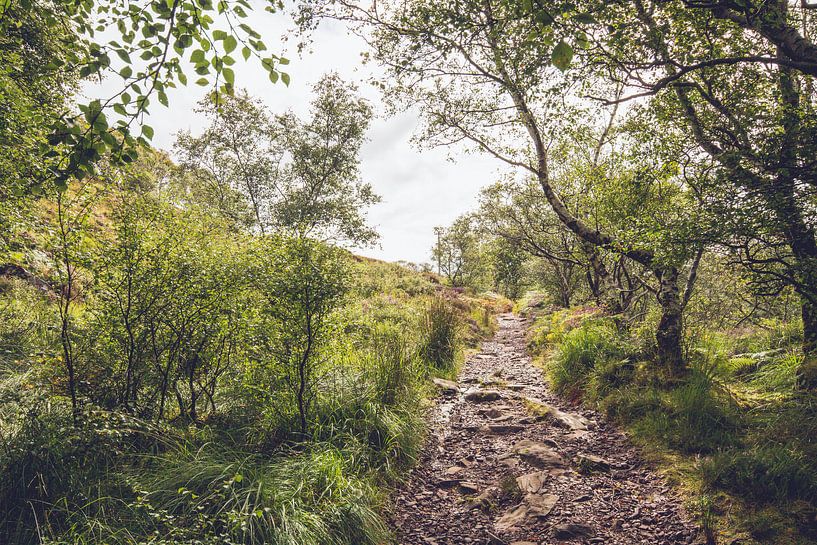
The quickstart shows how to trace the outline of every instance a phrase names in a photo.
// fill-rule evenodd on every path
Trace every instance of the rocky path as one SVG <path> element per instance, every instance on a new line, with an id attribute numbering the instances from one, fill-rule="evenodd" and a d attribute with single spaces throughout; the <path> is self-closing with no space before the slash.
<path id="1" fill-rule="evenodd" d="M 564 543 L 642 544 L 692 544 L 698 531 L 685 515 L 672 491 L 646 466 L 624 436 L 607 425 L 591 412 L 569 409 L 548 391 L 540 373 L 525 353 L 524 320 L 509 314 L 499 317 L 500 328 L 493 340 L 483 345 L 483 352 L 468 359 L 457 384 L 440 381 L 440 400 L 432 414 L 431 431 L 419 464 L 396 495 L 391 520 L 400 545 L 433 545 L 492 544 L 537 545 Z"/>

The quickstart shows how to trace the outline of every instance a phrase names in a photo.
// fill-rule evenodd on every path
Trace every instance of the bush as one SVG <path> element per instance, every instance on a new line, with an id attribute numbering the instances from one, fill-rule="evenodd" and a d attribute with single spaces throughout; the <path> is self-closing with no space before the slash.
<path id="1" fill-rule="evenodd" d="M 596 401 L 600 401 L 614 392 L 625 387 L 633 381 L 635 374 L 635 364 L 628 359 L 619 360 L 615 359 L 612 360 L 604 360 L 597 362 L 589 374 L 587 382 L 587 393 L 589 398 Z"/>
<path id="2" fill-rule="evenodd" d="M 460 335 L 461 321 L 458 313 L 451 303 L 441 297 L 435 297 L 430 303 L 422 319 L 421 328 L 421 337 L 420 354 L 424 361 L 435 371 L 448 373 L 453 370 L 457 355 L 458 339 Z"/>

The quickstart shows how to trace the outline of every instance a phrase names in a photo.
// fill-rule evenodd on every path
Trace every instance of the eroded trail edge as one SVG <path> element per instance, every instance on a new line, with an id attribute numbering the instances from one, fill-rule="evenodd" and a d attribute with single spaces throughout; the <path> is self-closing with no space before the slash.
<path id="1" fill-rule="evenodd" d="M 676 495 L 644 462 L 625 436 L 603 422 L 595 413 L 569 408 L 547 389 L 540 370 L 534 367 L 525 351 L 525 320 L 511 314 L 499 316 L 499 330 L 492 340 L 483 344 L 483 351 L 467 360 L 457 383 L 440 381 L 440 401 L 430 415 L 430 434 L 416 468 L 395 495 L 391 520 L 400 545 L 508 544 L 523 545 L 560 543 L 649 544 L 693 544 L 698 531 L 684 512 Z"/>

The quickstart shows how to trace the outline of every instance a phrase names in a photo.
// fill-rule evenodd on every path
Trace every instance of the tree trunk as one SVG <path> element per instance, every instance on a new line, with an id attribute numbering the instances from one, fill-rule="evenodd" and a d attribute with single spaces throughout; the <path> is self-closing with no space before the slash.
<path id="1" fill-rule="evenodd" d="M 662 314 L 656 331 L 657 351 L 658 361 L 665 369 L 669 377 L 674 378 L 683 375 L 685 368 L 682 353 L 683 318 L 683 308 L 679 292 L 678 281 L 678 270 L 674 268 L 667 268 L 654 272 L 660 283 L 657 298 L 662 310 Z"/>

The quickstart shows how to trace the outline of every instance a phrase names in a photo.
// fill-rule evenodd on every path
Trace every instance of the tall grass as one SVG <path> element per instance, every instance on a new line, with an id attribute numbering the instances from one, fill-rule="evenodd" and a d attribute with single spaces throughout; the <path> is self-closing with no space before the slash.
<path id="1" fill-rule="evenodd" d="M 579 397 L 594 369 L 604 369 L 612 372 L 608 373 L 611 378 L 623 369 L 623 364 L 627 364 L 628 352 L 614 326 L 607 321 L 587 321 L 579 327 L 566 333 L 548 362 L 547 373 L 550 384 L 557 392 L 574 397 Z"/>
<path id="2" fill-rule="evenodd" d="M 184 444 L 151 462 L 152 467 L 138 481 L 140 486 L 150 491 L 145 498 L 148 503 L 172 516 L 188 521 L 205 515 L 214 534 L 228 537 L 234 542 L 247 544 L 306 545 L 362 545 L 378 543 L 387 538 L 387 533 L 377 512 L 378 495 L 372 484 L 357 474 L 347 453 L 329 445 L 313 444 L 298 452 L 283 453 L 271 461 L 257 456 L 223 449 L 213 444 L 206 444 L 194 450 Z"/>
<path id="3" fill-rule="evenodd" d="M 424 361 L 435 371 L 449 373 L 453 370 L 456 360 L 461 324 L 461 319 L 454 306 L 442 297 L 435 297 L 428 306 L 422 318 L 420 330 L 421 334 L 420 354 Z"/>

